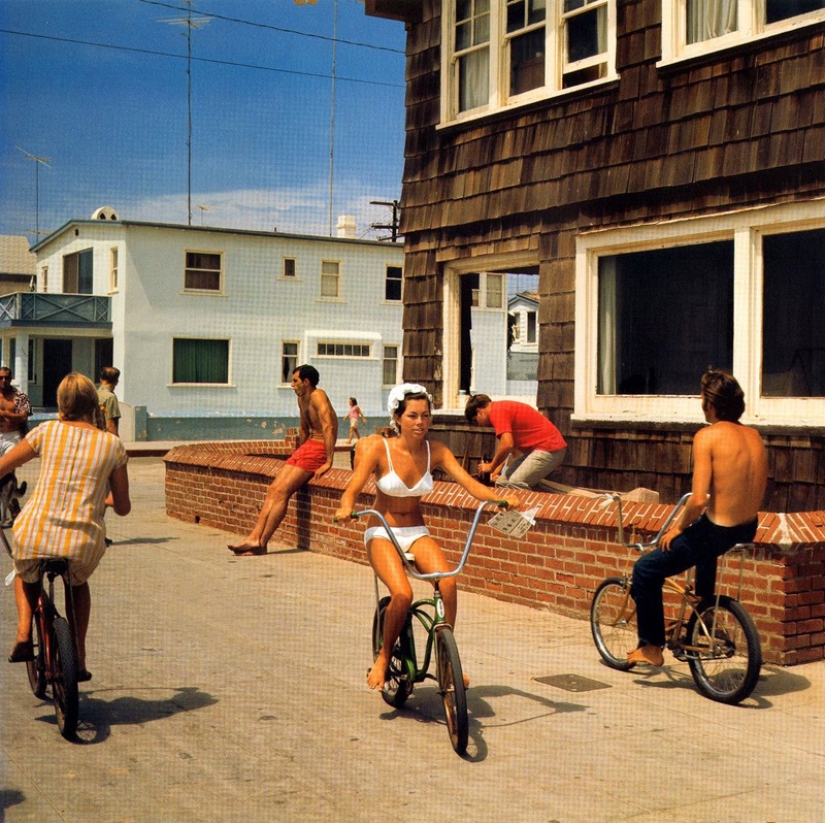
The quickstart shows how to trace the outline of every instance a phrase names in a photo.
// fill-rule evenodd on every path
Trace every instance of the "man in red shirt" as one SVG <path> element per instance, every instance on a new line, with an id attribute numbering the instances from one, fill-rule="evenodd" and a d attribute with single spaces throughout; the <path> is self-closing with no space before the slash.
<path id="1" fill-rule="evenodd" d="M 465 416 L 470 424 L 493 427 L 499 442 L 496 452 L 490 463 L 480 463 L 477 470 L 481 473 L 489 472 L 496 485 L 527 489 L 533 488 L 563 462 L 567 445 L 559 431 L 546 417 L 530 406 L 520 402 L 507 400 L 493 400 L 485 394 L 476 394 L 468 400 L 465 410 Z"/>

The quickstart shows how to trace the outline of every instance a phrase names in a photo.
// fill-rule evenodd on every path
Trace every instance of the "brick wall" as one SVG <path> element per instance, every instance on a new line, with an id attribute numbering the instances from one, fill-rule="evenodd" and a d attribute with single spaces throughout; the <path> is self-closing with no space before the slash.
<path id="1" fill-rule="evenodd" d="M 603 578 L 623 573 L 629 562 L 627 551 L 616 545 L 616 508 L 602 500 L 532 491 L 523 497 L 526 508 L 539 507 L 536 526 L 520 541 L 507 538 L 481 524 L 460 584 L 461 588 L 507 601 L 586 619 L 593 591 Z M 758 625 L 766 661 L 786 665 L 823 659 L 825 648 L 825 511 L 794 513 L 762 513 L 753 550 L 741 558 L 731 557 L 719 577 L 722 592 L 736 596 L 741 568 L 742 601 Z M 166 503 L 169 516 L 245 535 L 255 521 L 269 485 L 293 447 L 291 441 L 257 443 L 218 443 L 174 448 L 166 456 Z M 292 497 L 287 516 L 275 537 L 280 542 L 362 564 L 366 562 L 362 539 L 363 523 L 334 524 L 332 517 L 351 473 L 336 468 Z M 458 560 L 477 502 L 454 483 L 437 482 L 434 491 L 422 500 L 427 525 L 453 561 Z M 626 503 L 624 521 L 634 527 L 640 540 L 657 531 L 672 508 L 666 504 Z M 371 503 L 372 485 L 367 486 L 360 502 L 366 507 Z"/>

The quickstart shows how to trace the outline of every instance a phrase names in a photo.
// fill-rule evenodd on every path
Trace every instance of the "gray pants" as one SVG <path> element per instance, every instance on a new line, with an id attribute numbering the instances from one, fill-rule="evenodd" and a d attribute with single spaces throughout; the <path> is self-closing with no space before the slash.
<path id="1" fill-rule="evenodd" d="M 524 489 L 531 489 L 535 487 L 546 477 L 561 464 L 566 454 L 566 447 L 554 452 L 534 451 L 520 457 L 511 463 L 508 458 L 496 482 L 496 486 Z"/>

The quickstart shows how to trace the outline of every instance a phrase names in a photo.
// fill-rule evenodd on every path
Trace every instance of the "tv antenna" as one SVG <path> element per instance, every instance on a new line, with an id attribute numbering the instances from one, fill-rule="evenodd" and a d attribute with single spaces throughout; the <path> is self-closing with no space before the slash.
<path id="1" fill-rule="evenodd" d="M 41 233 L 39 229 L 39 169 L 41 165 L 50 168 L 50 162 L 51 158 L 45 157 L 40 157 L 30 153 L 18 146 L 16 148 L 23 153 L 26 157 L 34 162 L 35 166 L 36 198 L 36 217 L 34 234 L 39 237 Z"/>
<path id="2" fill-rule="evenodd" d="M 204 212 L 211 210 L 211 206 L 200 204 L 195 204 L 195 207 L 200 210 L 201 214 L 201 224 L 203 227 L 203 220 Z"/>
<path id="3" fill-rule="evenodd" d="M 194 3 L 190 0 L 180 0 L 186 4 L 186 16 L 159 19 L 160 22 L 172 25 L 184 26 L 186 30 L 185 34 L 187 42 L 187 198 L 188 226 L 192 224 L 191 181 L 191 173 L 192 151 L 191 145 L 192 131 L 192 108 L 191 104 L 192 94 L 191 53 L 191 35 L 193 30 L 199 30 L 205 27 L 213 18 L 204 16 L 192 17 L 192 10 Z"/>

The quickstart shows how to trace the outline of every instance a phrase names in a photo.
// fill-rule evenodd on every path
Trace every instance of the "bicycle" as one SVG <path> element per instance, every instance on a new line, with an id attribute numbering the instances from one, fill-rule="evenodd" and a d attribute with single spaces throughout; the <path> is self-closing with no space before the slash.
<path id="1" fill-rule="evenodd" d="M 757 683 L 762 662 L 761 645 L 757 629 L 750 615 L 738 600 L 721 594 L 699 597 L 692 589 L 693 568 L 687 570 L 684 584 L 667 577 L 662 590 L 678 594 L 680 601 L 676 617 L 665 621 L 666 646 L 678 660 L 687 662 L 699 692 L 712 700 L 733 705 L 747 698 Z M 637 665 L 627 660 L 627 655 L 637 647 L 636 613 L 635 604 L 630 595 L 630 576 L 626 568 L 624 576 L 607 578 L 597 587 L 591 603 L 590 622 L 594 642 L 604 662 L 613 668 L 626 671 Z M 683 496 L 653 539 L 648 542 L 625 542 L 620 495 L 606 493 L 605 497 L 617 503 L 619 541 L 625 548 L 643 553 L 655 548 L 690 494 Z M 724 556 L 749 549 L 751 544 L 735 544 Z M 742 570 L 740 565 L 738 598 L 741 594 Z"/>
<path id="2" fill-rule="evenodd" d="M 402 708 L 413 692 L 415 684 L 431 679 L 437 682 L 442 701 L 450 741 L 456 753 L 462 755 L 466 751 L 469 735 L 469 727 L 464 679 L 458 649 L 451 626 L 446 622 L 444 604 L 439 584 L 442 579 L 458 576 L 465 566 L 477 527 L 485 507 L 491 505 L 502 507 L 507 505 L 502 501 L 482 501 L 475 514 L 460 560 L 453 570 L 443 572 L 421 573 L 415 567 L 413 556 L 401 549 L 390 526 L 380 512 L 370 509 L 353 512 L 352 517 L 375 516 L 387 531 L 408 573 L 417 579 L 432 582 L 434 596 L 414 601 L 410 607 L 402 631 L 393 648 L 382 696 L 387 703 L 395 708 Z M 376 576 L 376 606 L 372 629 L 373 660 L 377 658 L 383 644 L 383 631 L 385 612 L 390 600 L 390 596 L 380 597 Z M 422 664 L 419 668 L 413 629 L 415 619 L 424 630 L 427 638 Z M 436 675 L 428 673 L 435 646 Z"/>
<path id="3" fill-rule="evenodd" d="M 34 657 L 26 662 L 27 675 L 32 692 L 38 699 L 44 700 L 50 687 L 59 731 L 66 740 L 74 739 L 78 721 L 79 706 L 77 653 L 72 586 L 69 579 L 69 561 L 61 558 L 47 558 L 40 561 L 41 575 L 37 606 L 32 618 L 32 638 Z M 54 590 L 55 577 L 63 578 L 65 617 L 57 609 Z M 3 528 L 0 528 L 0 538 L 11 556 L 11 549 Z"/>

